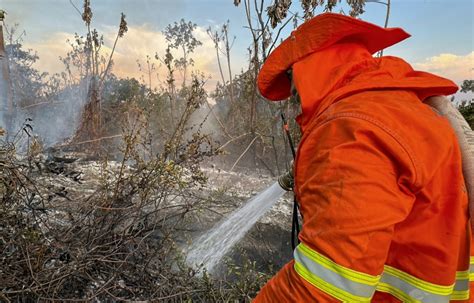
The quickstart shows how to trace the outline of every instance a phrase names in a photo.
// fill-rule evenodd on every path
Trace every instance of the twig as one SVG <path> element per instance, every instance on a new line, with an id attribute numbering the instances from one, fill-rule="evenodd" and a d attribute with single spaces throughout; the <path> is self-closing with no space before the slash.
<path id="1" fill-rule="evenodd" d="M 118 41 L 121 36 L 121 33 L 123 36 L 122 30 L 123 30 L 120 23 L 119 27 L 113 46 L 109 57 L 108 62 L 100 80 L 100 86 L 102 86 L 104 81 L 106 77 L 109 72 L 111 66 L 112 60 L 117 44 Z M 125 17 L 123 13 L 122 12 L 121 19 L 121 24 Z M 151 88 L 151 82 L 150 84 L 150 90 Z"/>
<path id="2" fill-rule="evenodd" d="M 26 106 L 21 108 L 22 109 L 28 109 L 30 108 L 39 106 L 44 105 L 51 105 L 60 104 L 64 104 L 64 102 L 55 102 L 43 101 L 45 102 L 41 102 L 29 105 Z"/>
<path id="3" fill-rule="evenodd" d="M 0 299 L 6 301 L 4 302 L 9 303 L 11 302 L 0 290 Z"/>
<path id="4" fill-rule="evenodd" d="M 69 0 L 70 3 L 75 9 L 81 17 L 82 19 L 82 14 L 80 10 L 78 8 L 72 1 L 73 0 Z"/>
<path id="5" fill-rule="evenodd" d="M 210 27 L 209 28 L 207 32 L 209 37 L 210 37 L 214 44 L 214 46 L 216 50 L 216 55 L 217 59 L 218 67 L 223 84 L 225 88 L 228 92 L 230 94 L 227 87 L 226 86 L 226 81 L 223 72 L 222 66 L 220 61 L 220 57 L 219 53 L 220 49 L 219 44 L 219 38 L 218 33 L 217 31 L 213 32 L 212 31 Z"/>
<path id="6" fill-rule="evenodd" d="M 226 50 L 226 54 L 229 77 L 230 95 L 231 104 L 235 103 L 234 102 L 234 88 L 232 72 L 231 68 L 230 55 L 230 49 L 228 35 L 228 29 L 229 23 L 226 24 L 228 25 L 224 27 L 224 33 Z"/>
<path id="7" fill-rule="evenodd" d="M 276 44 L 277 41 L 282 31 L 287 25 L 294 17 L 293 18 L 289 18 L 279 29 L 275 38 L 271 46 L 268 51 L 268 54 L 270 54 Z"/>

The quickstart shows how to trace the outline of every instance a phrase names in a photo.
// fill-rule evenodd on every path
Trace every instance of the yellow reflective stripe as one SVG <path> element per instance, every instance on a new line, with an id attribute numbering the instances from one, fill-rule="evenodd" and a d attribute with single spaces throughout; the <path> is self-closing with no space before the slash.
<path id="1" fill-rule="evenodd" d="M 403 302 L 413 303 L 436 302 L 449 302 L 449 300 L 469 300 L 469 281 L 474 281 L 474 256 L 470 258 L 471 265 L 469 270 L 456 272 L 456 283 L 448 286 L 434 284 L 421 279 L 388 265 L 384 265 L 384 271 L 382 275 L 375 276 L 353 270 L 338 264 L 302 243 L 295 249 L 295 263 L 294 267 L 297 273 L 305 280 L 314 286 L 332 296 L 344 302 L 370 302 L 371 298 L 367 287 L 373 287 L 378 291 L 389 293 Z"/>
<path id="2" fill-rule="evenodd" d="M 454 284 L 449 286 L 444 286 L 431 283 L 422 280 L 390 266 L 386 265 L 384 267 L 384 272 L 388 273 L 424 291 L 439 295 L 449 295 L 453 292 Z"/>
<path id="3" fill-rule="evenodd" d="M 470 256 L 470 263 L 471 265 L 474 264 L 474 256 Z"/>
<path id="4" fill-rule="evenodd" d="M 453 301 L 464 300 L 468 300 L 470 296 L 469 290 L 465 291 L 453 291 L 453 292 L 450 297 L 451 300 Z"/>
<path id="5" fill-rule="evenodd" d="M 302 243 L 300 243 L 297 248 L 306 256 L 313 261 L 319 264 L 343 277 L 352 281 L 365 284 L 371 286 L 376 286 L 379 281 L 381 276 L 374 276 L 353 270 L 340 265 L 313 250 Z"/>
<path id="6" fill-rule="evenodd" d="M 460 271 L 456 272 L 456 280 L 465 280 L 469 279 L 469 274 L 471 273 L 467 270 L 468 271 Z"/>
<path id="7" fill-rule="evenodd" d="M 323 291 L 329 294 L 335 298 L 344 302 L 370 302 L 372 297 L 362 297 L 353 295 L 345 291 L 334 286 L 313 274 L 302 265 L 298 262 L 295 262 L 294 267 L 296 272 L 303 278 L 314 286 Z"/>

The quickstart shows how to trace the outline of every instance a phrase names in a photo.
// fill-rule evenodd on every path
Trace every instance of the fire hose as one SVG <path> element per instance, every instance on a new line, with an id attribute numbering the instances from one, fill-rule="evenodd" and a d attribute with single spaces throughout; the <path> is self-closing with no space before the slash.
<path id="1" fill-rule="evenodd" d="M 474 133 L 467 122 L 462 115 L 450 101 L 444 96 L 436 96 L 425 99 L 424 103 L 434 108 L 437 112 L 448 120 L 456 135 L 460 147 L 462 158 L 462 166 L 466 189 L 468 194 L 470 222 L 471 226 L 471 230 L 474 234 Z"/>

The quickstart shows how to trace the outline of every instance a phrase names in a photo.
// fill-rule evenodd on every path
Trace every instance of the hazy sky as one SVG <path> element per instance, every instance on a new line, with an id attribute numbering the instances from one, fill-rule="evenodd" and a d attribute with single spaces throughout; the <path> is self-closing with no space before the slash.
<path id="1" fill-rule="evenodd" d="M 112 46 L 121 12 L 126 14 L 130 30 L 118 44 L 115 71 L 118 75 L 139 77 L 141 73 L 137 66 L 137 60 L 144 62 L 146 55 L 163 54 L 166 46 L 161 30 L 168 24 L 183 18 L 194 22 L 199 26 L 196 35 L 203 42 L 203 46 L 197 49 L 195 54 L 196 68 L 203 70 L 212 77 L 211 84 L 219 78 L 212 44 L 205 31 L 209 26 L 215 27 L 230 19 L 231 34 L 237 36 L 232 51 L 232 57 L 234 73 L 246 67 L 246 49 L 250 43 L 243 6 L 235 7 L 232 0 L 91 0 L 94 14 L 94 27 L 104 34 L 106 48 Z M 403 28 L 413 36 L 407 40 L 386 50 L 385 54 L 400 56 L 412 64 L 417 69 L 430 71 L 452 79 L 459 83 L 463 79 L 474 79 L 474 30 L 473 26 L 474 10 L 474 0 L 392 0 L 389 26 Z M 57 73 L 62 67 L 57 57 L 65 54 L 68 49 L 66 39 L 71 38 L 75 32 L 84 33 L 83 21 L 68 0 L 0 0 L 0 8 L 7 11 L 7 27 L 17 22 L 27 34 L 23 42 L 26 46 L 37 51 L 41 62 L 36 66 L 40 69 Z M 362 19 L 382 25 L 385 18 L 385 6 L 377 3 L 367 3 Z M 81 9 L 83 0 L 71 0 Z M 292 11 L 298 11 L 297 1 L 293 1 Z"/>

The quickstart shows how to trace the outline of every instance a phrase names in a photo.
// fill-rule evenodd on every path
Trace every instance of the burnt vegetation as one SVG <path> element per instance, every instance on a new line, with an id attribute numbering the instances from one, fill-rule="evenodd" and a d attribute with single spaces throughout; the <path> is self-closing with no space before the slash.
<path id="1" fill-rule="evenodd" d="M 195 229 L 208 214 L 223 215 L 229 208 L 225 193 L 207 188 L 207 177 L 202 168 L 216 163 L 228 170 L 259 167 L 273 178 L 287 170 L 291 155 L 282 130 L 281 113 L 290 118 L 299 114 L 296 101 L 272 104 L 260 98 L 255 84 L 258 71 L 269 54 L 280 41 L 283 28 L 297 25 L 321 11 L 341 10 L 338 0 L 300 1 L 299 13 L 290 11 L 292 1 L 234 1 L 245 13 L 252 42 L 248 49 L 248 64 L 238 74 L 231 70 L 231 51 L 234 40 L 229 21 L 218 28 L 208 28 L 207 33 L 214 44 L 220 78 L 215 88 L 205 90 L 206 76 L 194 69 L 193 53 L 202 43 L 194 34 L 197 24 L 183 20 L 170 24 L 163 32 L 168 45 L 144 58 L 136 58 L 142 75 L 140 79 L 117 77 L 114 73 L 114 53 L 117 46 L 129 33 L 125 14 L 119 15 L 116 37 L 108 52 L 103 52 L 104 38 L 93 26 L 94 14 L 89 0 L 84 0 L 80 7 L 70 1 L 75 13 L 84 23 L 83 34 L 77 34 L 67 41 L 71 49 L 62 60 L 64 71 L 50 76 L 33 68 L 38 58 L 34 50 L 25 49 L 22 44 L 25 36 L 18 25 L 4 26 L 6 51 L 11 84 L 10 98 L 14 107 L 7 117 L 15 117 L 16 124 L 7 119 L 0 130 L 0 302 L 103 302 L 132 300 L 174 302 L 249 302 L 274 272 L 273 267 L 263 266 L 244 254 L 237 263 L 229 262 L 224 273 L 213 277 L 201 269 L 189 268 L 184 261 L 183 249 Z M 357 16 L 363 13 L 365 0 L 347 0 L 348 14 Z M 155 83 L 158 65 L 166 70 L 166 78 L 160 85 Z M 465 102 L 461 105 L 472 126 L 472 103 Z M 292 135 L 298 139 L 297 126 L 290 124 Z M 462 86 L 467 91 L 472 91 L 472 80 Z"/>

